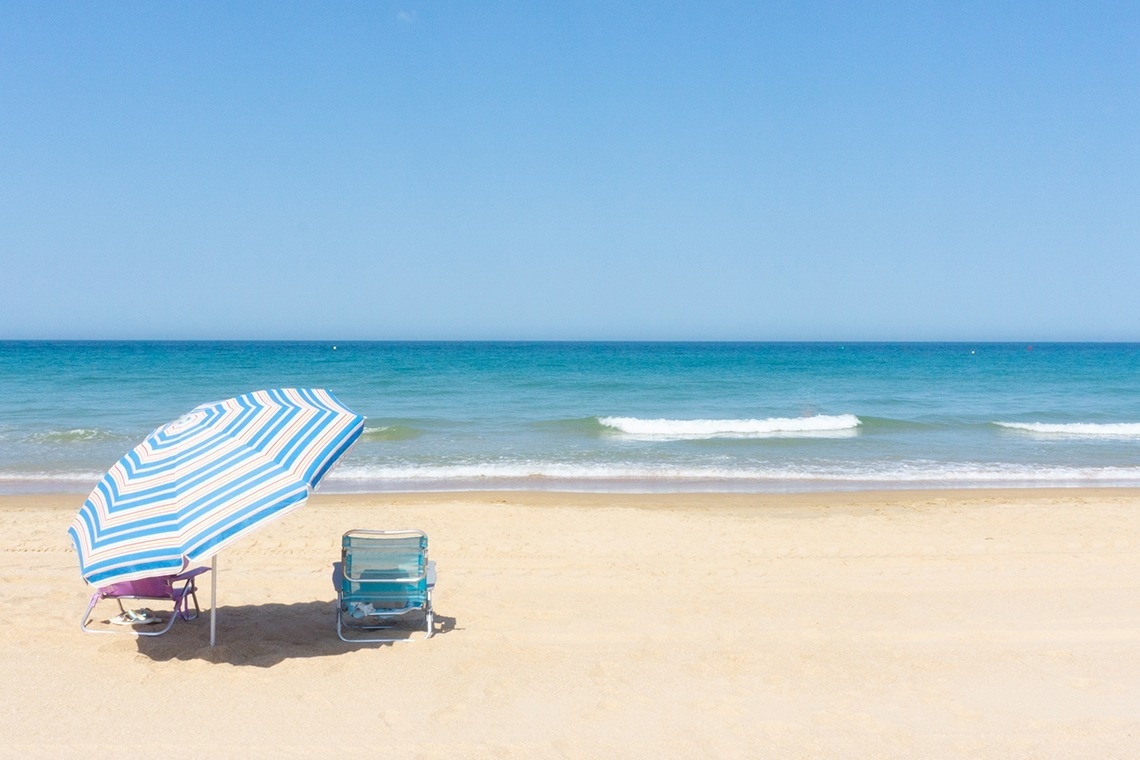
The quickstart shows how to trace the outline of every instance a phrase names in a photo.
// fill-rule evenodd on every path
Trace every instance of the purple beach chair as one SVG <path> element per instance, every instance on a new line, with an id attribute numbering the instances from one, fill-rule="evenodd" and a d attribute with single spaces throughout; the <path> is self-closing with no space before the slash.
<path id="1" fill-rule="evenodd" d="M 142 636 L 158 636 L 167 633 L 178 618 L 189 621 L 197 618 L 200 611 L 196 595 L 197 588 L 195 579 L 198 575 L 210 571 L 209 567 L 199 567 L 177 574 L 123 581 L 96 589 L 84 614 L 81 629 L 89 633 L 132 633 Z M 173 602 L 173 609 L 164 627 L 159 630 L 143 630 L 149 624 L 161 622 L 159 618 L 149 615 L 138 616 L 135 612 L 124 607 L 123 599 Z M 127 630 L 123 631 L 90 627 L 92 613 L 99 602 L 106 599 L 113 599 L 118 603 L 120 614 L 112 620 L 123 625 Z M 191 601 L 194 607 L 192 613 L 190 607 Z"/>

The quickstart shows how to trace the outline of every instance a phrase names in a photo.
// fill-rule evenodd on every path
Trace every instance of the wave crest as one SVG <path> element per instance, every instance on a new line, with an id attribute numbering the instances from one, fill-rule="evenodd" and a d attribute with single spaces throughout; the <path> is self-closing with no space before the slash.
<path id="1" fill-rule="evenodd" d="M 1140 423 L 1040 423 L 996 422 L 995 424 L 1000 427 L 1042 435 L 1061 437 L 1099 438 L 1140 438 Z"/>
<path id="2" fill-rule="evenodd" d="M 90 428 L 77 428 L 68 430 L 51 430 L 34 433 L 28 436 L 28 440 L 34 443 L 75 443 L 124 440 L 124 436 L 103 430 Z"/>
<path id="3" fill-rule="evenodd" d="M 630 417 L 602 417 L 597 420 L 603 427 L 627 438 L 638 440 L 695 440 L 715 438 L 822 437 L 842 437 L 854 435 L 861 423 L 858 417 L 852 414 L 837 415 L 819 415 L 795 418 L 740 419 L 646 419 Z"/>
<path id="4" fill-rule="evenodd" d="M 390 425 L 366 426 L 363 431 L 361 441 L 402 441 L 416 439 L 422 434 L 421 430 L 411 426 L 395 424 Z"/>

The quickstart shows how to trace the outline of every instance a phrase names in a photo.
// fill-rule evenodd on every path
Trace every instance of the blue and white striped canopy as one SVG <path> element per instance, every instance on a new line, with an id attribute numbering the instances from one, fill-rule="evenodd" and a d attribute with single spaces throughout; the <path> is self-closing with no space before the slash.
<path id="1" fill-rule="evenodd" d="M 117 462 L 93 490 L 68 530 L 78 551 L 82 578 L 98 587 L 124 580 L 177 573 L 208 558 L 261 525 L 302 506 L 331 466 L 346 452 L 363 431 L 364 418 L 345 407 L 325 389 L 278 389 L 259 391 L 202 406 L 152 433 L 147 439 Z"/>

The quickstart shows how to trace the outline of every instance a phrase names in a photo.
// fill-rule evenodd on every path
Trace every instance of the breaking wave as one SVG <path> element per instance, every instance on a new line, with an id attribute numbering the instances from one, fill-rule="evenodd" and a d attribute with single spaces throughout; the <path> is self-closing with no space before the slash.
<path id="1" fill-rule="evenodd" d="M 1004 463 L 909 461 L 886 463 L 775 464 L 734 467 L 625 462 L 611 463 L 570 463 L 535 460 L 529 461 L 439 464 L 394 463 L 389 465 L 346 464 L 339 467 L 324 481 L 328 491 L 576 490 L 661 492 L 709 491 L 775 492 L 779 491 L 966 487 L 1059 487 L 1087 485 L 1140 486 L 1140 466 L 1046 466 Z"/>
<path id="2" fill-rule="evenodd" d="M 845 437 L 855 435 L 860 424 L 859 418 L 852 414 L 837 415 L 821 415 L 793 418 L 739 419 L 646 419 L 631 417 L 602 417 L 597 420 L 603 427 L 625 438 L 637 440 L 694 440 L 716 438 L 824 437 Z"/>
<path id="3" fill-rule="evenodd" d="M 34 433 L 28 436 L 27 440 L 34 443 L 61 444 L 91 442 L 132 440 L 125 436 L 108 431 L 94 428 L 78 428 L 66 430 L 51 430 Z"/>
<path id="4" fill-rule="evenodd" d="M 393 424 L 389 425 L 365 426 L 361 437 L 361 441 L 403 441 L 418 438 L 423 432 L 419 429 L 406 425 Z"/>
<path id="5" fill-rule="evenodd" d="M 1046 436 L 1077 438 L 1140 438 L 1140 423 L 1040 423 L 996 422 L 999 427 Z"/>

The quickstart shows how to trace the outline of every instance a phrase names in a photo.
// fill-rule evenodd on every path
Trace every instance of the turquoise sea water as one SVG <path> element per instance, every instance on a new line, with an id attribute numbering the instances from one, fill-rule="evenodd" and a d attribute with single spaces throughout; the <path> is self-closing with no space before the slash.
<path id="1" fill-rule="evenodd" d="M 347 405 L 368 417 L 365 434 L 321 486 L 325 491 L 392 491 L 452 489 L 561 489 L 615 491 L 785 491 L 834 489 L 1097 485 L 1140 486 L 1140 344 L 594 343 L 0 342 L 0 492 L 59 491 L 86 493 L 112 463 L 154 429 L 203 403 L 270 386 L 327 387 Z"/>

